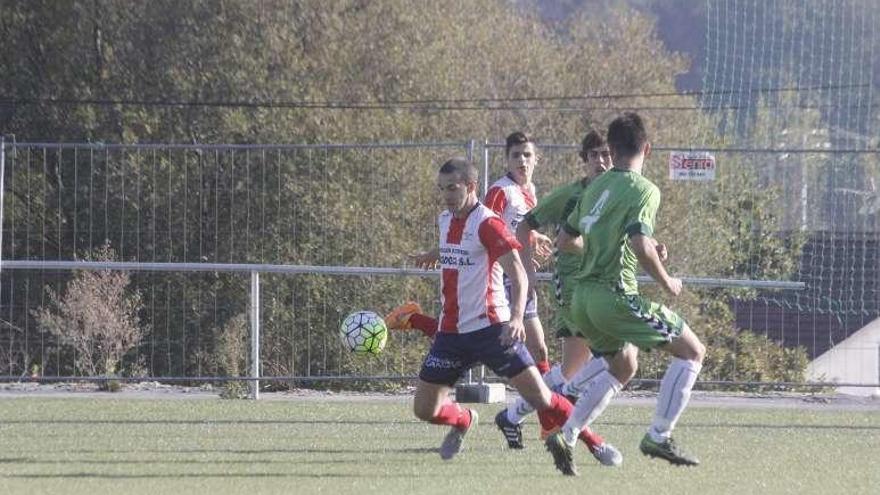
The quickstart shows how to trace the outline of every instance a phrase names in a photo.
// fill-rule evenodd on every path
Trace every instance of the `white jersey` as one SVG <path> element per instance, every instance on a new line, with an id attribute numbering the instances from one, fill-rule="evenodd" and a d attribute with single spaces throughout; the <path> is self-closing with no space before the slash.
<path id="1" fill-rule="evenodd" d="M 501 256 L 521 247 L 500 218 L 487 207 L 478 202 L 465 218 L 456 218 L 447 210 L 440 214 L 438 220 L 440 234 L 439 261 L 441 268 L 441 290 L 442 312 L 439 323 L 439 331 L 446 333 L 464 333 L 476 331 L 494 324 L 509 321 L 510 312 L 502 281 L 503 270 L 497 260 Z"/>
<path id="2" fill-rule="evenodd" d="M 486 194 L 485 205 L 501 217 L 512 233 L 516 232 L 517 225 L 522 221 L 526 213 L 536 206 L 537 201 L 533 182 L 523 186 L 516 183 L 509 175 L 505 175 L 496 181 L 489 189 Z"/>

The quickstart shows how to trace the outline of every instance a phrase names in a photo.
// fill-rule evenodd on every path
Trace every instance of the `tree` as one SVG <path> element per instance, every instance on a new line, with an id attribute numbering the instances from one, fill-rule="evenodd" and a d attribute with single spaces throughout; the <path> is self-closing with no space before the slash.
<path id="1" fill-rule="evenodd" d="M 426 1 L 244 2 L 131 2 L 94 0 L 74 2 L 11 2 L 0 19 L 0 60 L 14 76 L 0 80 L 0 92 L 22 98 L 97 99 L 111 104 L 30 104 L 0 109 L 0 128 L 25 139 L 59 141 L 240 143 L 420 141 L 459 141 L 480 136 L 498 140 L 516 128 L 532 132 L 542 142 L 575 142 L 590 127 L 601 128 L 622 109 L 696 103 L 693 98 L 582 99 L 601 94 L 675 93 L 674 77 L 686 70 L 686 59 L 663 48 L 650 17 L 624 7 L 611 7 L 599 18 L 586 11 L 555 24 L 543 23 L 535 14 L 506 2 Z M 447 150 L 431 150 L 417 156 L 380 149 L 314 153 L 182 150 L 147 153 L 101 149 L 88 161 L 67 155 L 37 157 L 11 173 L 7 208 L 17 233 L 4 248 L 7 259 L 25 256 L 33 245 L 50 246 L 49 256 L 68 257 L 107 237 L 123 258 L 141 261 L 199 261 L 398 266 L 403 255 L 434 241 L 433 175 Z M 336 323 L 353 308 L 379 308 L 404 295 L 426 301 L 436 298 L 434 284 L 410 280 L 345 280 L 305 276 L 278 278 L 264 293 L 266 327 L 263 334 L 273 354 L 269 366 L 292 373 L 346 371 L 357 365 L 340 352 L 335 337 Z M 153 325 L 146 338 L 167 343 L 166 351 L 149 354 L 149 368 L 157 374 L 197 374 L 216 339 L 198 337 L 201 328 L 218 330 L 243 309 L 247 288 L 241 276 L 208 275 L 174 277 L 163 283 L 139 274 L 134 280 L 159 310 L 143 316 Z M 661 166 L 651 165 L 648 174 L 665 192 L 661 221 L 680 273 L 734 273 L 740 261 L 731 239 L 740 234 L 729 219 L 740 206 L 730 199 L 753 186 L 724 176 L 724 194 L 692 209 L 692 192 L 665 179 Z M 657 142 L 683 147 L 721 142 L 713 132 L 718 118 L 698 112 L 643 111 Z M 545 190 L 581 175 L 575 156 L 552 164 L 540 185 Z M 389 360 L 391 369 L 411 368 L 422 343 L 405 341 Z M 351 102 L 393 104 L 381 109 L 340 109 Z M 257 105 L 261 102 L 331 102 L 338 105 Z M 768 225 L 756 225 L 755 242 L 766 243 Z M 232 105 L 192 105 L 156 102 L 240 102 Z M 689 319 L 702 310 L 694 305 L 683 309 Z M 572 96 L 561 101 L 531 98 L 555 95 Z M 18 277 L 16 286 L 25 292 L 32 285 Z M 146 100 L 149 104 L 122 104 L 119 100 Z M 300 338 L 305 328 L 321 338 Z M 671 212 L 688 211 L 687 222 Z M 474 99 L 511 99 L 487 104 Z"/>

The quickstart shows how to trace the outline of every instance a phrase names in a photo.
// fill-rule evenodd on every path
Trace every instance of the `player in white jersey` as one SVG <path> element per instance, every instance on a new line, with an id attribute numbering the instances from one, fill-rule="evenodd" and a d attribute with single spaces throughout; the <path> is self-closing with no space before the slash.
<path id="1" fill-rule="evenodd" d="M 493 184 L 486 193 L 485 204 L 502 218 L 510 231 L 515 234 L 518 226 L 529 211 L 536 206 L 535 189 L 532 178 L 538 159 L 538 151 L 533 139 L 529 135 L 522 132 L 514 132 L 506 137 L 505 152 L 507 173 Z M 529 292 L 525 312 L 526 346 L 534 359 L 539 372 L 543 375 L 550 371 L 549 354 L 545 340 L 543 327 L 538 316 L 537 299 L 534 291 Z M 552 241 L 546 236 L 534 230 L 529 240 L 537 259 L 546 259 L 551 251 Z"/>
<path id="2" fill-rule="evenodd" d="M 527 287 L 526 273 L 518 254 L 519 243 L 497 215 L 477 201 L 477 169 L 466 159 L 450 159 L 439 169 L 437 183 L 447 209 L 439 218 L 440 240 L 438 251 L 441 268 L 441 298 L 443 307 L 437 333 L 420 371 L 414 402 L 414 414 L 423 421 L 452 426 L 440 448 L 441 459 L 448 460 L 460 452 L 464 437 L 477 421 L 476 411 L 463 408 L 448 396 L 458 379 L 475 364 L 485 364 L 498 375 L 506 378 L 537 410 L 541 424 L 548 428 L 563 425 L 573 407 L 566 398 L 549 390 L 544 383 L 523 343 L 525 332 L 523 321 Z M 502 272 L 511 279 L 509 305 L 502 283 Z M 564 469 L 564 463 L 557 461 L 557 468 Z"/>
<path id="3" fill-rule="evenodd" d="M 485 204 L 501 217 L 511 233 L 515 234 L 517 226 L 522 220 L 524 216 L 536 203 L 532 177 L 537 160 L 537 149 L 532 138 L 522 132 L 514 132 L 506 138 L 505 152 L 507 173 L 490 187 L 486 195 Z M 437 331 L 437 320 L 423 313 L 420 306 L 414 302 L 406 302 L 386 315 L 385 321 L 389 328 L 403 330 L 418 329 L 431 339 Z M 542 375 L 549 370 L 548 352 L 541 323 L 537 313 L 537 304 L 535 296 L 529 296 L 525 311 L 526 345 Z M 541 259 L 549 258 L 552 248 L 552 241 L 545 235 L 534 232 L 530 239 L 535 257 Z M 410 256 L 417 267 L 434 268 L 439 258 L 437 248 Z M 505 287 L 509 289 L 509 284 L 505 281 Z"/>

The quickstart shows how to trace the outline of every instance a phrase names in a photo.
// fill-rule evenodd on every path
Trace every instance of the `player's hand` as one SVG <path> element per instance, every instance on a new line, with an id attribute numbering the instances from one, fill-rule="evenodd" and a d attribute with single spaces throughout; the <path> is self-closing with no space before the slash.
<path id="1" fill-rule="evenodd" d="M 523 321 L 518 318 L 512 318 L 503 328 L 500 337 L 500 341 L 502 345 L 510 345 L 518 341 L 525 341 L 526 335 Z"/>
<path id="2" fill-rule="evenodd" d="M 655 247 L 657 253 L 661 262 L 665 262 L 668 258 L 668 250 L 666 245 L 662 243 L 657 243 Z"/>
<path id="3" fill-rule="evenodd" d="M 664 289 L 669 293 L 674 296 L 678 296 L 681 292 L 682 288 L 682 279 L 675 277 L 669 277 L 665 285 Z"/>
<path id="4" fill-rule="evenodd" d="M 417 268 L 427 269 L 431 269 L 436 268 L 438 260 L 435 251 L 424 251 L 426 252 L 417 253 L 409 255 L 408 257 L 413 263 Z"/>
<path id="5" fill-rule="evenodd" d="M 549 259 L 552 253 L 553 242 L 549 237 L 533 230 L 531 239 L 532 249 L 534 259 L 540 263 L 542 263 Z"/>

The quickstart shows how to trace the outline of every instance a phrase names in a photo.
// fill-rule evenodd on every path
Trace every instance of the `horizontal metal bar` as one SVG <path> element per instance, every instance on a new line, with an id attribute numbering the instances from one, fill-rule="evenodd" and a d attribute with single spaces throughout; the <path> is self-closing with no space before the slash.
<path id="1" fill-rule="evenodd" d="M 363 149 L 378 148 L 382 149 L 395 148 L 432 148 L 467 147 L 468 141 L 460 142 L 438 142 L 412 143 L 408 142 L 394 143 L 349 143 L 327 144 L 194 144 L 174 143 L 164 144 L 154 143 L 132 144 L 108 143 L 61 143 L 39 142 L 6 142 L 5 146 L 10 149 L 19 148 L 74 149 L 109 150 L 127 149 L 166 150 L 172 149 L 179 150 L 283 150 L 316 149 Z"/>
<path id="2" fill-rule="evenodd" d="M 3 269 L 26 270 L 105 270 L 130 271 L 193 272 L 219 272 L 301 274 L 337 275 L 360 276 L 406 276 L 439 277 L 439 271 L 414 268 L 329 266 L 301 265 L 252 264 L 190 263 L 122 262 L 68 261 L 4 260 L 1 265 Z M 806 286 L 803 282 L 737 279 L 726 279 L 699 277 L 681 277 L 685 285 L 707 288 L 737 287 L 746 288 L 791 290 L 804 290 Z M 538 273 L 538 280 L 548 281 L 552 279 L 552 273 Z M 650 284 L 655 282 L 649 276 L 639 276 L 637 282 Z"/>
<path id="3" fill-rule="evenodd" d="M 651 148 L 654 151 L 675 151 L 698 152 L 729 153 L 770 153 L 779 154 L 783 153 L 796 154 L 832 154 L 839 153 L 843 154 L 847 153 L 856 154 L 880 154 L 880 149 L 876 148 L 798 148 L 783 149 L 769 148 L 726 148 L 708 147 L 704 148 L 663 146 L 658 145 Z M 556 149 L 565 150 L 576 150 L 580 149 L 580 145 L 574 144 L 565 144 L 543 143 L 537 142 L 537 146 L 544 150 Z M 484 143 L 485 148 L 494 148 L 505 149 L 506 143 Z"/>
<path id="4" fill-rule="evenodd" d="M 275 150 L 324 149 L 391 149 L 414 148 L 465 148 L 469 141 L 460 142 L 431 142 L 417 143 L 411 142 L 389 143 L 357 143 L 289 144 L 217 144 L 153 143 L 128 144 L 114 143 L 62 143 L 40 142 L 6 142 L 4 146 L 10 149 L 23 148 L 115 150 L 125 149 L 146 150 Z M 880 148 L 846 148 L 842 149 L 826 148 L 796 148 L 786 149 L 764 148 L 703 148 L 664 146 L 658 145 L 651 148 L 656 151 L 695 151 L 719 153 L 826 154 L 880 154 Z M 540 148 L 545 149 L 577 150 L 581 146 L 573 144 L 537 143 Z M 484 143 L 485 148 L 505 148 L 505 143 Z"/>

